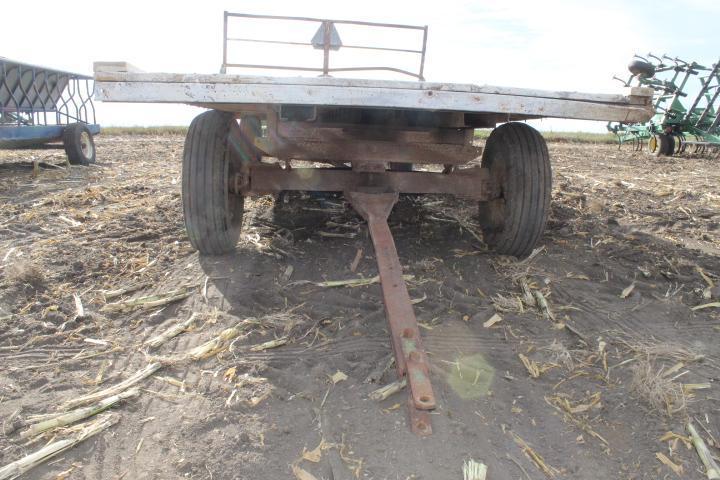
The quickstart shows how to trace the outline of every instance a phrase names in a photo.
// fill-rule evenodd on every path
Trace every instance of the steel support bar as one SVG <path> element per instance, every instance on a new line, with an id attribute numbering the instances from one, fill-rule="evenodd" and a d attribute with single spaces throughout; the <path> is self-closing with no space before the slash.
<path id="1" fill-rule="evenodd" d="M 289 159 L 315 161 L 346 162 L 366 162 L 385 163 L 389 161 L 422 164 L 465 164 L 481 156 L 483 148 L 470 145 L 422 143 L 408 143 L 402 144 L 391 141 L 357 140 L 342 140 L 331 142 L 283 139 L 283 141 L 262 137 L 255 140 L 255 145 L 267 156 L 278 158 L 284 160 Z"/>
<path id="2" fill-rule="evenodd" d="M 716 114 L 715 119 L 707 131 L 714 134 L 714 130 L 720 125 L 720 107 L 719 105 L 715 112 Z"/>
<path id="3" fill-rule="evenodd" d="M 710 112 L 712 111 L 716 101 L 720 96 L 720 84 L 716 90 L 714 94 L 703 111 L 695 124 L 695 127 L 702 128 L 700 127 Z M 720 110 L 720 103 L 719 103 L 716 112 Z"/>
<path id="4" fill-rule="evenodd" d="M 345 194 L 355 209 L 366 219 L 375 249 L 387 321 L 390 329 L 398 376 L 406 377 L 410 392 L 408 403 L 412 430 L 419 435 L 429 435 L 432 430 L 427 410 L 435 408 L 436 402 L 429 375 L 429 365 L 427 356 L 422 347 L 420 333 L 407 288 L 402 275 L 402 268 L 387 220 L 390 212 L 398 198 L 398 193 L 384 193 L 346 192 Z"/>
<path id="5" fill-rule="evenodd" d="M 703 97 L 707 94 L 709 86 L 715 78 L 720 68 L 720 59 L 716 64 L 714 64 L 711 72 L 702 83 L 701 88 L 686 114 L 684 120 L 689 121 L 694 111 L 699 104 Z"/>
<path id="6" fill-rule="evenodd" d="M 235 178 L 231 180 L 230 189 L 246 195 L 268 194 L 283 191 L 320 191 L 337 192 L 357 190 L 373 191 L 379 193 L 393 192 L 419 194 L 448 194 L 476 200 L 490 200 L 499 196 L 499 187 L 491 180 L 488 169 L 478 167 L 458 170 L 450 174 L 426 172 L 395 172 L 391 171 L 373 172 L 362 172 L 342 169 L 322 168 L 299 168 L 283 169 L 276 165 L 255 165 L 250 167 L 247 180 Z"/>

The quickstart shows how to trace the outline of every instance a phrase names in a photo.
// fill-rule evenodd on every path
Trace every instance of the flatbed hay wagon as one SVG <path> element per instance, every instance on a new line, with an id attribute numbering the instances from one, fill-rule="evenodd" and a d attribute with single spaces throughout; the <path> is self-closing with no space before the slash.
<path id="1" fill-rule="evenodd" d="M 70 163 L 86 165 L 95 162 L 96 155 L 93 136 L 100 132 L 100 127 L 96 122 L 93 100 L 93 78 L 89 76 L 33 65 L 0 57 L 0 149 L 37 148 L 64 148 Z"/>
<path id="2" fill-rule="evenodd" d="M 411 429 L 421 436 L 432 432 L 429 413 L 437 404 L 430 381 L 428 363 L 387 218 L 401 193 L 454 195 L 476 201 L 485 241 L 499 253 L 521 257 L 530 254 L 543 233 L 549 209 L 551 190 L 551 164 L 543 136 L 521 120 L 549 117 L 644 123 L 652 114 L 652 89 L 632 88 L 623 94 L 595 94 L 428 82 L 423 77 L 427 27 L 307 18 L 255 16 L 225 12 L 224 59 L 221 74 L 178 74 L 141 72 L 124 63 L 100 62 L 95 64 L 96 98 L 103 101 L 184 103 L 211 109 L 195 117 L 186 136 L 183 159 L 182 192 L 185 225 L 191 244 L 203 255 L 232 253 L 239 238 L 245 197 L 289 191 L 343 192 L 348 201 L 367 222 L 375 250 L 398 376 L 408 380 Z M 228 62 L 229 42 L 235 42 L 312 47 L 322 60 L 322 66 L 306 67 Z M 239 20 L 312 23 L 317 30 L 312 40 L 303 42 L 228 37 L 228 23 Z M 333 67 L 330 56 L 345 48 L 417 55 L 417 71 L 387 66 Z M 418 33 L 420 47 L 415 49 L 342 44 L 344 27 L 363 27 L 379 32 L 402 30 Z M 314 78 L 236 75 L 224 73 L 233 68 L 288 69 L 320 73 Z M 336 72 L 355 72 L 364 70 L 389 71 L 414 77 L 412 82 L 331 77 Z M 474 145 L 474 129 L 497 126 L 481 148 Z M 327 167 L 307 167 L 297 161 L 311 161 Z M 435 167 L 430 171 L 413 171 L 419 165 Z M 471 161 L 481 158 L 480 165 L 468 166 Z"/>

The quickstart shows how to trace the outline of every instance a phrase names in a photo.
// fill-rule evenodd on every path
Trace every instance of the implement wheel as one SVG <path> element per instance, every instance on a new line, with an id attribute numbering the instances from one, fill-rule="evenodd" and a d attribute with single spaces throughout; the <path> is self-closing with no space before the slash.
<path id="1" fill-rule="evenodd" d="M 482 158 L 482 167 L 490 170 L 491 177 L 500 187 L 501 196 L 497 199 L 485 202 L 480 202 L 479 215 L 485 242 L 499 253 L 521 258 L 530 255 L 543 233 L 549 212 L 551 193 L 551 166 L 546 144 L 542 136 L 533 128 L 523 123 L 506 123 L 493 130 L 486 142 Z"/>
<path id="2" fill-rule="evenodd" d="M 63 145 L 70 164 L 77 165 L 88 165 L 96 162 L 96 151 L 93 137 L 86 125 L 81 123 L 73 123 L 64 128 L 63 133 Z"/>
<path id="3" fill-rule="evenodd" d="M 230 141 L 232 136 L 232 147 L 238 147 L 237 142 L 244 143 L 243 136 L 230 134 L 238 128 L 233 114 L 211 110 L 197 116 L 190 125 L 184 144 L 182 178 L 182 196 L 184 219 L 188 237 L 193 248 L 206 255 L 220 255 L 233 251 L 238 241 L 242 222 L 244 200 L 242 196 L 230 193 L 229 181 L 240 168 L 240 161 L 233 151 Z"/>
<path id="4" fill-rule="evenodd" d="M 665 134 L 658 134 L 651 137 L 648 143 L 649 150 L 656 156 L 672 156 L 675 152 L 675 140 L 673 136 Z"/>

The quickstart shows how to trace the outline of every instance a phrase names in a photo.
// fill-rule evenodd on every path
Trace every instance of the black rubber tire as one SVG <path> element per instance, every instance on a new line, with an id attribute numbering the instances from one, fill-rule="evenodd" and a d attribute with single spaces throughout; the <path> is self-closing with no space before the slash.
<path id="1" fill-rule="evenodd" d="M 656 156 L 672 156 L 675 152 L 675 141 L 673 136 L 665 134 L 658 134 L 653 136 L 653 138 L 649 143 L 649 148 L 651 152 Z M 654 146 L 652 140 L 654 140 Z"/>
<path id="2" fill-rule="evenodd" d="M 550 207 L 552 175 L 549 154 L 545 141 L 538 131 L 523 123 L 505 123 L 492 131 L 486 142 L 482 158 L 482 167 L 489 169 L 493 181 L 497 182 L 501 190 L 501 198 L 487 202 L 480 202 L 479 214 L 485 242 L 499 253 L 520 258 L 527 256 L 532 252 L 544 232 Z"/>
<path id="3" fill-rule="evenodd" d="M 634 75 L 640 76 L 644 78 L 650 78 L 654 76 L 656 72 L 655 66 L 650 63 L 641 60 L 635 59 L 630 62 L 628 66 L 628 70 Z"/>
<path id="4" fill-rule="evenodd" d="M 96 151 L 93 137 L 86 125 L 81 123 L 74 123 L 65 127 L 63 131 L 63 145 L 70 164 L 77 165 L 87 165 L 95 163 L 96 159 Z"/>
<path id="5" fill-rule="evenodd" d="M 229 134 L 234 121 L 234 114 L 212 110 L 197 116 L 190 125 L 185 142 L 183 156 L 182 183 L 182 199 L 185 224 L 188 237 L 193 248 L 205 255 L 221 255 L 234 251 L 241 230 L 244 202 L 243 196 L 229 193 L 229 177 L 235 173 L 237 165 L 231 159 L 228 143 Z"/>

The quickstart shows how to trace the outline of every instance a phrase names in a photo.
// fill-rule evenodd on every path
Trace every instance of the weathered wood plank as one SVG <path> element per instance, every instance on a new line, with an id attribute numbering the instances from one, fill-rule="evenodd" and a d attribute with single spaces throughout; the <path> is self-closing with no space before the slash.
<path id="1" fill-rule="evenodd" d="M 542 98 L 551 98 L 625 105 L 633 102 L 630 96 L 637 97 L 647 96 L 649 101 L 652 95 L 652 89 L 634 87 L 632 92 L 628 91 L 628 95 L 616 94 L 600 94 L 580 92 L 542 90 L 484 85 L 426 82 L 349 79 L 329 77 L 279 77 L 220 74 L 139 73 L 116 70 L 108 71 L 95 69 L 95 81 L 105 82 L 161 83 L 251 85 L 280 85 L 373 88 L 431 91 L 445 91 L 520 96 Z"/>
<path id="2" fill-rule="evenodd" d="M 100 71 L 104 72 L 121 74 L 128 73 L 138 73 L 142 72 L 142 70 L 127 62 L 119 61 L 102 61 L 98 62 L 93 63 L 94 72 L 98 73 Z"/>
<path id="3" fill-rule="evenodd" d="M 561 98 L 548 98 L 492 93 L 465 92 L 446 90 L 423 90 L 376 87 L 372 88 L 286 84 L 280 89 L 276 83 L 214 83 L 118 82 L 97 81 L 96 86 L 96 98 L 101 101 L 126 102 L 207 104 L 221 103 L 237 105 L 237 110 L 242 111 L 242 104 L 282 104 L 331 105 L 355 107 L 399 108 L 486 113 L 498 113 L 520 115 L 578 119 L 629 122 L 647 121 L 652 114 L 651 106 L 618 105 Z"/>

